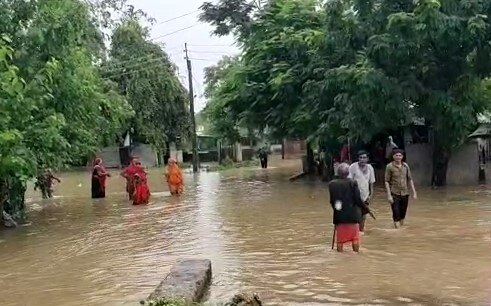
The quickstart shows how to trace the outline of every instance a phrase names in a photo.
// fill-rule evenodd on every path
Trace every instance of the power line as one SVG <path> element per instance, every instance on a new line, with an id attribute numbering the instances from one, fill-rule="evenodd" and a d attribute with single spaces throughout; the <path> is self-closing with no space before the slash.
<path id="1" fill-rule="evenodd" d="M 137 68 L 143 65 L 148 64 L 162 60 L 165 60 L 166 58 L 161 56 L 157 56 L 154 54 L 150 54 L 139 57 L 135 57 L 128 60 L 115 62 L 117 66 L 119 66 L 104 72 L 107 74 L 111 74 L 117 72 L 127 69 Z M 187 50 L 193 53 L 208 54 L 213 55 L 231 56 L 235 56 L 231 54 L 221 53 L 216 52 L 200 51 L 193 51 Z M 167 56 L 167 60 L 169 60 L 172 64 L 171 56 L 176 56 L 176 53 L 170 53 L 169 51 L 177 50 L 181 47 L 177 47 L 167 50 L 163 50 Z M 207 61 L 214 62 L 217 60 L 212 59 L 195 58 L 196 60 L 203 61 Z M 131 64 L 128 66 L 122 66 L 129 63 Z"/>
<path id="2" fill-rule="evenodd" d="M 130 59 L 122 61 L 118 61 L 118 64 L 123 64 L 135 61 L 136 60 L 142 59 L 155 56 L 155 54 L 147 54 L 147 55 L 136 57 L 134 57 Z M 168 49 L 164 47 L 162 47 L 162 51 L 167 55 L 174 55 L 169 51 L 174 51 L 178 49 L 181 49 L 181 47 Z M 109 57 L 109 60 L 104 62 L 105 63 L 109 63 L 112 59 L 113 58 Z"/>
<path id="3" fill-rule="evenodd" d="M 234 44 L 233 43 L 228 45 L 223 44 L 223 45 L 217 44 L 213 45 L 215 44 L 193 44 L 188 46 L 195 47 L 232 47 Z"/>
<path id="4" fill-rule="evenodd" d="M 120 67 L 107 71 L 103 72 L 107 74 L 112 74 L 112 73 L 121 71 L 125 69 L 137 68 L 142 65 L 151 63 L 163 60 L 163 58 L 159 57 L 156 58 L 151 58 L 142 62 L 138 62 L 136 63 L 139 59 L 140 58 L 135 58 L 135 63 L 136 64 L 128 66 Z"/>
<path id="5" fill-rule="evenodd" d="M 199 61 L 205 61 L 212 62 L 216 62 L 216 60 L 209 59 L 195 58 L 190 58 L 188 59 Z"/>
<path id="6" fill-rule="evenodd" d="M 194 27 L 199 25 L 201 24 L 197 23 L 192 25 L 191 25 L 177 30 L 172 32 L 161 35 L 156 37 L 150 38 L 151 40 L 155 40 L 159 39 L 175 34 L 183 31 Z"/>
<path id="7" fill-rule="evenodd" d="M 193 14 L 199 11 L 200 10 L 194 10 L 194 11 L 175 17 L 156 23 L 159 24 L 164 24 L 169 22 L 172 21 L 188 16 Z"/>
<path id="8" fill-rule="evenodd" d="M 212 51 L 205 51 L 197 50 L 199 51 L 193 50 L 188 50 L 192 53 L 203 54 L 211 54 L 222 55 L 226 55 L 233 56 L 233 55 L 222 52 Z"/>
<path id="9" fill-rule="evenodd" d="M 151 58 L 155 54 L 151 54 L 145 56 L 133 58 L 132 60 L 128 60 L 123 62 L 116 63 L 119 64 L 133 62 L 135 63 L 128 65 L 130 66 L 118 67 L 107 71 L 101 72 L 104 74 L 109 76 L 104 78 L 110 78 L 117 77 L 131 73 L 132 71 L 136 72 L 144 70 L 150 68 L 149 65 L 166 59 L 163 57 L 157 57 Z M 199 61 L 203 61 L 215 63 L 220 59 L 214 59 L 208 58 L 210 59 L 200 58 L 190 58 L 190 59 Z M 178 55 L 176 54 L 166 53 L 169 57 L 172 55 Z M 176 64 L 173 62 L 168 58 L 171 64 Z M 144 67 L 144 69 L 136 69 L 141 67 Z M 124 71 L 126 70 L 133 70 L 131 71 Z M 122 72 L 122 74 L 119 73 Z"/>

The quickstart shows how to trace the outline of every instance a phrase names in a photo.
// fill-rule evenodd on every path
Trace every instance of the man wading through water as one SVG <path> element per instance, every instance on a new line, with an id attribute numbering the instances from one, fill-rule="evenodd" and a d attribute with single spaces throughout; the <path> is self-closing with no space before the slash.
<path id="1" fill-rule="evenodd" d="M 403 161 L 403 150 L 395 149 L 393 152 L 393 161 L 386 166 L 385 177 L 385 184 L 388 200 L 391 205 L 393 216 L 394 227 L 397 228 L 404 225 L 404 223 L 407 211 L 409 199 L 409 192 L 408 183 L 412 191 L 414 199 L 417 199 L 417 195 L 409 166 Z"/>
<path id="2" fill-rule="evenodd" d="M 373 186 L 375 182 L 375 173 L 373 168 L 368 162 L 369 160 L 367 151 L 358 151 L 358 162 L 353 163 L 349 168 L 349 178 L 350 178 L 356 181 L 359 189 L 361 198 L 364 203 L 368 206 L 373 193 Z M 360 223 L 360 232 L 364 232 L 366 217 L 368 210 L 362 207 L 362 219 Z"/>
<path id="3" fill-rule="evenodd" d="M 348 177 L 349 173 L 349 165 L 345 163 L 340 164 L 338 171 L 340 178 L 334 180 L 329 183 L 330 203 L 333 208 L 333 222 L 335 226 L 337 249 L 338 252 L 342 252 L 344 243 L 352 242 L 353 251 L 359 252 L 359 243 L 360 239 L 359 232 L 359 224 L 362 219 L 362 207 L 366 208 L 360 196 L 360 192 L 356 182 Z"/>

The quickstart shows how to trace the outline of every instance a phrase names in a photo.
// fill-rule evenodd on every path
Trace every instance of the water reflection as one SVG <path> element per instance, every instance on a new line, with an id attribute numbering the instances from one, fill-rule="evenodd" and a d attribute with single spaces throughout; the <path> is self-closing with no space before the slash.
<path id="1" fill-rule="evenodd" d="M 30 223 L 16 231 L 0 231 L 0 289 L 8 293 L 0 305 L 133 305 L 151 292 L 178 259 L 204 257 L 213 260 L 214 278 L 209 300 L 216 301 L 238 290 L 257 291 L 271 305 L 442 305 L 449 302 L 458 305 L 488 305 L 491 300 L 491 266 L 489 262 L 491 213 L 490 194 L 486 188 L 466 189 L 420 190 L 420 201 L 411 203 L 407 228 L 396 230 L 391 229 L 390 209 L 384 200 L 383 190 L 377 190 L 374 206 L 378 220 L 368 222 L 368 232 L 362 239 L 362 255 L 336 254 L 329 249 L 332 232 L 331 215 L 324 183 L 307 181 L 291 183 L 286 179 L 293 170 L 273 169 L 241 169 L 226 173 L 203 173 L 186 176 L 186 195 L 180 198 L 169 197 L 160 172 L 152 171 L 150 181 L 153 195 L 150 205 L 133 207 L 125 197 L 123 180 L 115 175 L 110 181 L 108 198 L 96 201 L 90 200 L 88 173 L 69 173 L 63 176 L 63 184 L 57 187 L 57 198 L 43 201 L 35 194 L 29 194 Z"/>

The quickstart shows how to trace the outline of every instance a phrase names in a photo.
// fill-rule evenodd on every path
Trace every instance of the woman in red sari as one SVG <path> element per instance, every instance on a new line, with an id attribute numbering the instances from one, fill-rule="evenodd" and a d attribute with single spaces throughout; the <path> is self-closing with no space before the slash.
<path id="1" fill-rule="evenodd" d="M 166 178 L 171 195 L 176 196 L 180 196 L 178 195 L 182 194 L 184 185 L 182 173 L 177 163 L 173 158 L 169 159 L 167 169 Z"/>
<path id="2" fill-rule="evenodd" d="M 95 161 L 94 166 L 92 173 L 91 191 L 93 200 L 94 199 L 99 198 L 105 198 L 105 194 L 106 180 L 107 177 L 110 177 L 110 175 L 102 165 L 102 159 L 98 157 Z"/>
<path id="3" fill-rule="evenodd" d="M 138 161 L 136 158 L 132 158 L 132 159 L 129 166 L 124 169 L 121 173 L 121 177 L 122 175 L 126 180 L 127 181 L 126 185 L 126 189 L 128 194 L 129 200 L 133 200 L 133 196 L 135 191 L 134 188 L 135 185 L 133 181 L 134 179 L 135 174 L 137 174 L 139 170 L 137 166 Z"/>
<path id="4" fill-rule="evenodd" d="M 135 174 L 133 179 L 134 185 L 133 205 L 144 205 L 148 204 L 150 195 L 150 192 L 148 186 L 146 177 L 145 172 L 140 172 L 136 174 Z"/>

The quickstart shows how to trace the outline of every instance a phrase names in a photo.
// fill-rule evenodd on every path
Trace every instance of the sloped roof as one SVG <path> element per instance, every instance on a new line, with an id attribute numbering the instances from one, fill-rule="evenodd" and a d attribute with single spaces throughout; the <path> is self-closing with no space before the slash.
<path id="1" fill-rule="evenodd" d="M 481 124 L 475 131 L 468 136 L 468 138 L 490 138 L 491 136 L 491 124 Z"/>

